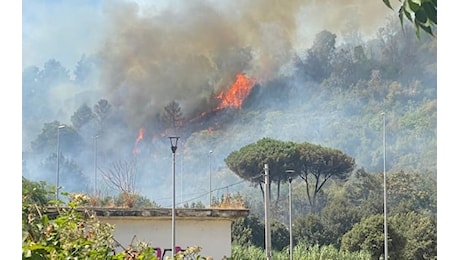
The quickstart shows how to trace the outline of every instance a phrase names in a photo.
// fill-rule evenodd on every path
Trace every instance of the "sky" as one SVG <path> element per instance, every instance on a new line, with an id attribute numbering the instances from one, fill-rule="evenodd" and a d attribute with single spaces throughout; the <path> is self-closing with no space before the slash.
<path id="1" fill-rule="evenodd" d="M 90 54 L 103 48 L 104 40 L 110 37 L 107 33 L 110 26 L 120 26 L 114 19 L 127 24 L 131 24 L 129 7 L 120 3 L 130 3 L 131 7 L 136 8 L 139 16 L 146 15 L 157 21 L 167 21 L 167 16 L 178 17 L 170 20 L 173 24 L 183 19 L 193 23 L 193 17 L 215 21 L 209 13 L 217 10 L 226 16 L 217 18 L 230 19 L 232 16 L 240 20 L 234 20 L 237 30 L 249 34 L 242 36 L 245 40 L 253 44 L 256 37 L 250 38 L 249 33 L 261 32 L 252 30 L 249 24 L 263 21 L 269 23 L 275 20 L 281 20 L 284 26 L 289 29 L 290 44 L 304 44 L 312 39 L 317 32 L 314 28 L 339 28 L 338 24 L 351 14 L 355 17 L 356 23 L 360 25 L 360 30 L 370 29 L 382 18 L 381 14 L 387 14 L 391 12 L 380 3 L 366 0 L 344 1 L 340 3 L 343 8 L 337 8 L 334 1 L 297 0 L 281 3 L 275 0 L 265 1 L 258 0 L 249 2 L 240 0 L 236 1 L 218 1 L 214 0 L 204 1 L 148 1 L 144 0 L 118 1 L 91 0 L 73 1 L 22 0 L 22 67 L 33 65 L 40 67 L 51 57 L 55 58 L 67 68 L 72 70 L 82 54 Z M 301 17 L 306 23 L 301 28 L 297 23 Z M 302 10 L 304 3 L 309 3 L 310 8 Z M 292 15 L 300 10 L 304 14 Z M 375 8 L 382 8 L 376 13 Z M 116 15 L 121 10 L 121 16 Z M 341 25 L 341 30 L 347 25 Z M 324 15 L 325 10 L 330 13 Z M 210 4 L 201 4 L 205 2 Z"/>
<path id="2" fill-rule="evenodd" d="M 64 1 L 30 0 L 23 0 L 10 3 L 4 3 L 0 16 L 3 35 L 2 40 L 2 57 L 8 57 L 0 61 L 5 93 L 3 105 L 3 129 L 4 144 L 2 148 L 3 158 L 7 162 L 5 175 L 14 174 L 14 180 L 21 186 L 18 172 L 21 166 L 21 145 L 16 145 L 21 139 L 21 72 L 23 68 L 32 65 L 40 66 L 51 57 L 58 59 L 66 68 L 72 69 L 83 53 L 90 53 L 101 48 L 105 36 L 104 32 L 110 24 L 106 2 L 98 0 Z M 451 91 L 457 91 L 456 80 L 452 77 L 458 73 L 454 64 L 458 57 L 458 37 L 451 37 L 450 32 L 458 30 L 454 27 L 457 6 L 446 7 L 445 3 L 441 3 L 439 19 L 442 26 L 438 28 L 439 52 L 438 87 L 438 176 L 439 228 L 440 240 L 438 244 L 439 259 L 443 259 L 450 254 L 449 250 L 456 249 L 455 239 L 450 239 L 450 231 L 457 230 L 459 224 L 451 210 L 450 206 L 457 203 L 451 198 L 458 198 L 458 194 L 453 192 L 458 191 L 459 175 L 454 171 L 457 158 L 456 153 L 449 152 L 457 147 L 459 128 L 456 118 L 451 111 L 459 111 L 456 98 L 459 95 L 450 95 Z M 165 4 L 150 7 L 146 1 L 138 3 L 149 14 L 160 13 L 168 8 Z M 5 194 L 10 191 L 4 188 L 2 202 L 14 208 L 14 212 L 19 212 L 19 204 L 13 200 L 5 199 Z M 308 30 L 299 30 L 296 35 L 301 39 L 309 39 Z M 317 22 L 325 25 L 331 22 L 325 19 Z M 8 235 L 1 238 L 11 240 Z M 170 3 L 176 3 L 181 1 L 170 1 Z M 373 15 L 370 8 L 368 14 Z M 15 112 L 11 113 L 11 105 Z M 323 13 L 322 17 L 329 17 Z M 56 42 L 56 35 L 60 40 Z M 380 0 L 371 0 L 376 2 Z"/>
<path id="3" fill-rule="evenodd" d="M 73 68 L 82 53 L 87 53 L 95 49 L 100 36 L 101 26 L 103 18 L 101 12 L 101 1 L 72 1 L 76 4 L 70 4 L 66 1 L 28 0 L 24 0 L 22 7 L 22 25 L 23 57 L 22 64 L 24 68 L 31 65 L 43 66 L 44 62 L 50 58 L 54 57 L 63 63 L 66 68 Z"/>
<path id="4" fill-rule="evenodd" d="M 103 39 L 107 16 L 105 8 L 108 2 L 118 2 L 116 1 L 92 0 L 70 1 L 56 0 L 58 1 L 40 0 L 22 0 L 22 68 L 33 65 L 40 67 L 51 57 L 55 58 L 63 64 L 63 66 L 72 70 L 83 54 L 91 54 L 98 50 Z M 162 9 L 163 7 L 162 1 L 155 1 L 155 6 L 151 8 Z M 136 1 L 140 8 L 148 4 L 149 1 Z"/>

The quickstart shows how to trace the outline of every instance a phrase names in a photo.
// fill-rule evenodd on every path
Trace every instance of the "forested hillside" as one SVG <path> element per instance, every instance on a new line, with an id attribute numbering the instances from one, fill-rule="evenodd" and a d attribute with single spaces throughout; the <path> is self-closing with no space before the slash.
<path id="1" fill-rule="evenodd" d="M 84 56 L 72 71 L 51 58 L 43 67 L 35 66 L 25 68 L 23 72 L 23 175 L 36 180 L 45 180 L 53 183 L 55 177 L 57 125 L 64 124 L 65 128 L 61 129 L 61 171 L 68 190 L 87 190 L 92 188 L 95 155 L 97 150 L 97 175 L 102 175 L 117 163 L 135 161 L 137 190 L 156 200 L 152 195 L 150 187 L 167 188 L 170 169 L 170 153 L 168 135 L 175 134 L 180 136 L 178 156 L 184 181 L 191 178 L 199 182 L 207 183 L 209 151 L 212 150 L 212 170 L 217 188 L 238 181 L 226 168 L 223 159 L 232 151 L 264 137 L 300 142 L 306 141 L 342 150 L 354 158 L 359 166 L 370 172 L 382 172 L 383 130 L 382 111 L 386 116 L 387 171 L 410 170 L 421 172 L 436 172 L 436 113 L 437 109 L 436 82 L 436 38 L 424 35 L 418 40 L 414 34 L 404 33 L 396 20 L 391 20 L 371 38 L 365 40 L 357 35 L 342 35 L 340 43 L 336 34 L 326 31 L 318 32 L 312 45 L 297 53 L 278 75 L 264 81 L 245 74 L 252 87 L 246 97 L 241 97 L 241 107 L 218 108 L 217 93 L 209 93 L 202 106 L 203 110 L 189 111 L 186 97 L 164 101 L 164 108 L 145 121 L 133 124 L 141 119 L 125 113 L 129 104 L 123 104 L 123 93 L 119 93 L 118 99 L 108 99 L 100 77 L 105 59 L 96 55 Z M 233 50 L 250 61 L 251 50 Z M 204 191 L 184 185 L 184 193 L 195 193 Z M 167 110 L 168 103 L 177 106 L 172 110 Z"/>

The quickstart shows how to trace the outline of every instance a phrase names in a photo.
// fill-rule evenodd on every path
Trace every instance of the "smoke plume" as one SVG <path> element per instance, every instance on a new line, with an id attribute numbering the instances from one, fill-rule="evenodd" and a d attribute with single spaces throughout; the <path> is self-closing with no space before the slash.
<path id="1" fill-rule="evenodd" d="M 353 1 L 316 1 L 310 0 L 280 1 L 276 0 L 236 1 L 192 1 L 169 2 L 162 9 L 125 2 L 110 2 L 104 7 L 110 25 L 99 55 L 103 58 L 102 78 L 102 86 L 104 94 L 124 115 L 134 128 L 138 128 L 162 112 L 164 106 L 173 100 L 179 102 L 186 116 L 192 116 L 212 109 L 211 98 L 217 93 L 226 89 L 234 82 L 238 73 L 244 73 L 262 83 L 285 73 L 294 55 L 302 56 L 298 51 L 309 47 L 315 35 L 321 30 L 328 30 L 337 34 L 352 29 L 371 34 L 389 13 L 389 9 L 380 1 L 357 0 Z M 353 27 L 359 24 L 360 28 Z"/>

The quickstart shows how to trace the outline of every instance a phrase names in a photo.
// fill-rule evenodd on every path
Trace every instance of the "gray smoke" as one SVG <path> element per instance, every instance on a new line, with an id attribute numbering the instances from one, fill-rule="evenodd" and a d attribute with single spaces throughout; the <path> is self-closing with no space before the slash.
<path id="1" fill-rule="evenodd" d="M 106 37 L 99 54 L 103 57 L 102 80 L 103 92 L 115 106 L 119 108 L 133 127 L 140 127 L 160 112 L 166 104 L 174 100 L 180 103 L 186 116 L 210 110 L 212 106 L 210 98 L 217 93 L 229 87 L 234 80 L 237 73 L 245 73 L 262 83 L 276 77 L 285 72 L 293 55 L 300 55 L 297 50 L 307 48 L 320 30 L 329 30 L 337 34 L 351 29 L 359 30 L 364 34 L 372 34 L 376 28 L 390 12 L 382 2 L 361 0 L 351 1 L 279 1 L 275 0 L 265 1 L 192 1 L 171 2 L 162 9 L 125 2 L 110 2 L 104 7 L 109 23 Z"/>

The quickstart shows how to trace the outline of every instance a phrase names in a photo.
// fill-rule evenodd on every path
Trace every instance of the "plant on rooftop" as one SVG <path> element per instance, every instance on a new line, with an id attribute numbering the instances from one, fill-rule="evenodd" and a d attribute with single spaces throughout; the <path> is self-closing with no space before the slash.
<path id="1" fill-rule="evenodd" d="M 247 207 L 245 206 L 244 199 L 240 194 L 233 195 L 229 193 L 225 193 L 227 194 L 221 196 L 220 200 L 216 201 L 215 199 L 212 204 L 212 208 L 231 209 L 246 209 Z"/>

